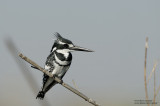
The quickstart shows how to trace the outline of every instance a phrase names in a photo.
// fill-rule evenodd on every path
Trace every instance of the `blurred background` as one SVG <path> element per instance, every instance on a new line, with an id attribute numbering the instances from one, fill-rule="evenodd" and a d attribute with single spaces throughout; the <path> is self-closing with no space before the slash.
<path id="1" fill-rule="evenodd" d="M 147 76 L 151 72 L 154 62 L 160 59 L 160 29 L 160 0 L 80 0 L 82 1 L 69 0 L 64 1 L 56 0 L 0 0 L 0 60 L 1 67 L 0 82 L 0 106 L 9 106 L 13 105 L 18 106 L 37 106 L 41 105 L 50 106 L 92 106 L 76 95 L 59 85 L 54 86 L 46 95 L 45 99 L 42 101 L 36 99 L 36 96 L 42 85 L 42 73 L 36 70 L 32 69 L 28 63 L 25 63 L 21 60 L 8 50 L 7 42 L 13 42 L 9 44 L 13 50 L 15 45 L 18 49 L 18 50 L 28 57 L 42 66 L 44 66 L 44 64 L 54 41 L 54 32 L 59 32 L 64 37 L 71 40 L 74 44 L 94 50 L 94 53 L 73 52 L 73 59 L 71 67 L 63 79 L 67 83 L 74 87 L 72 80 L 74 80 L 79 90 L 99 103 L 104 106 L 134 106 L 134 100 L 145 100 L 144 81 L 144 61 L 145 39 L 147 35 L 149 38 L 149 43 L 147 63 Z M 153 99 L 153 79 L 151 79 L 148 86 L 149 99 Z M 160 66 L 158 64 L 156 71 L 156 87 L 160 86 L 159 77 Z M 159 102 L 159 94 L 156 101 Z M 5 39 L 11 39 L 9 41 Z"/>

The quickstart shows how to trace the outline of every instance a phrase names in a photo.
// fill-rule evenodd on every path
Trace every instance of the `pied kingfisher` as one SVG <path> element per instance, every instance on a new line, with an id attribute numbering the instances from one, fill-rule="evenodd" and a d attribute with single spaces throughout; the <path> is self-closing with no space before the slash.
<path id="1" fill-rule="evenodd" d="M 69 68 L 71 64 L 72 58 L 71 50 L 72 51 L 80 51 L 93 52 L 93 51 L 88 49 L 77 46 L 76 46 L 69 40 L 62 37 L 59 33 L 55 33 L 56 38 L 57 38 L 54 43 L 51 49 L 50 54 L 47 58 L 46 61 L 45 66 L 44 68 L 52 74 L 57 77 L 61 79 L 62 79 L 65 74 Z M 36 98 L 43 99 L 47 91 L 51 89 L 56 83 L 57 85 L 57 82 L 52 78 L 45 74 L 43 76 L 43 85 L 41 91 L 40 90 Z"/>

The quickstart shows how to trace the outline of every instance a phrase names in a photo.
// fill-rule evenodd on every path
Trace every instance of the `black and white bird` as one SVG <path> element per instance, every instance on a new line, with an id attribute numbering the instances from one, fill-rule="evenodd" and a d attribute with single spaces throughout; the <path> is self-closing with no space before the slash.
<path id="1" fill-rule="evenodd" d="M 71 64 L 72 60 L 72 56 L 71 51 L 78 51 L 93 52 L 93 51 L 88 49 L 77 46 L 76 46 L 69 40 L 62 37 L 59 33 L 55 33 L 56 38 L 57 38 L 54 43 L 51 49 L 50 54 L 47 58 L 46 61 L 45 66 L 44 68 L 52 74 L 57 77 L 61 79 L 62 79 L 65 74 L 69 68 Z M 58 83 L 52 78 L 45 74 L 43 76 L 43 85 L 41 91 L 40 90 L 36 98 L 43 99 L 48 90 L 49 90 L 56 84 Z"/>

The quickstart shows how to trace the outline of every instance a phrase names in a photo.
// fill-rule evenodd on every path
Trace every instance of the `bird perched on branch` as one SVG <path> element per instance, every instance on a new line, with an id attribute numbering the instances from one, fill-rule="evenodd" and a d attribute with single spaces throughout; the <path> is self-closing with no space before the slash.
<path id="1" fill-rule="evenodd" d="M 55 33 L 56 38 L 57 38 L 54 43 L 52 47 L 49 55 L 46 60 L 45 67 L 44 66 L 45 70 L 46 70 L 53 74 L 53 76 L 55 76 L 61 79 L 62 79 L 65 74 L 69 68 L 71 64 L 72 60 L 72 56 L 71 51 L 78 51 L 93 52 L 93 51 L 88 49 L 77 46 L 76 46 L 69 40 L 62 37 L 59 33 Z M 52 79 L 54 78 L 47 76 L 49 75 L 44 74 L 43 77 L 43 85 L 41 91 L 40 90 L 36 98 L 43 99 L 48 90 L 49 90 L 56 84 L 58 83 Z"/>

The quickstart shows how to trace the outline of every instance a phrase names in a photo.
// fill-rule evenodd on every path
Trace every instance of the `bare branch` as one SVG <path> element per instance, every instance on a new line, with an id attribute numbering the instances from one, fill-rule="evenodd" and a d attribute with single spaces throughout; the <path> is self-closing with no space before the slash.
<path id="1" fill-rule="evenodd" d="M 158 88 L 156 91 L 155 98 L 157 96 L 160 90 L 160 84 Z"/>
<path id="2" fill-rule="evenodd" d="M 12 56 L 19 67 L 19 70 L 20 68 L 22 74 L 24 78 L 27 82 L 34 94 L 37 94 L 38 84 L 37 86 L 36 80 L 35 80 L 33 75 L 25 63 L 21 60 L 20 59 L 17 54 L 19 53 L 18 49 L 15 44 L 11 38 L 8 38 L 4 40 L 7 48 L 8 48 L 9 51 Z M 51 104 L 47 101 L 47 97 L 42 103 L 42 101 L 38 101 L 38 102 L 40 105 L 41 106 L 51 106 Z"/>
<path id="3" fill-rule="evenodd" d="M 72 80 L 74 87 L 78 90 L 79 90 L 74 80 Z"/>
<path id="4" fill-rule="evenodd" d="M 30 59 L 23 55 L 24 54 L 19 54 L 19 56 L 27 62 L 31 64 L 32 66 L 37 67 L 37 69 L 41 71 L 50 77 L 52 77 L 54 78 L 54 80 L 66 88 L 79 96 L 90 103 L 95 106 L 101 106 L 95 102 L 97 101 L 95 101 L 90 98 L 89 98 L 85 95 L 80 92 L 69 85 L 63 82 L 63 80 L 62 80 L 57 77 L 53 77 L 54 76 L 52 74 L 37 64 Z"/>
<path id="5" fill-rule="evenodd" d="M 153 68 L 147 80 L 147 84 L 148 84 L 150 79 L 151 79 L 152 75 L 153 74 L 155 70 L 157 65 L 157 60 L 154 64 Z"/>
<path id="6" fill-rule="evenodd" d="M 155 70 L 154 72 L 154 99 L 153 97 L 154 106 L 155 106 L 156 94 L 156 79 Z"/>
<path id="7" fill-rule="evenodd" d="M 148 95 L 147 86 L 146 73 L 147 59 L 147 55 L 148 41 L 148 37 L 146 37 L 145 50 L 145 55 L 144 68 L 144 80 L 145 84 L 144 82 L 145 86 L 145 92 L 146 100 L 148 100 Z M 149 106 L 149 104 L 147 105 Z"/>

